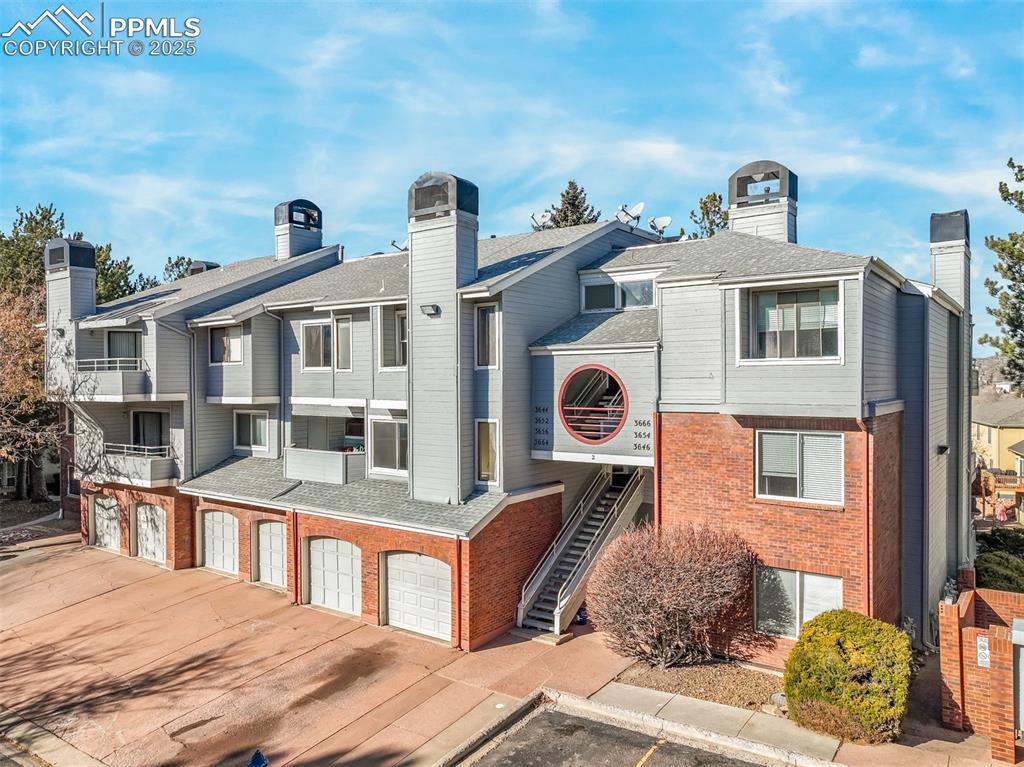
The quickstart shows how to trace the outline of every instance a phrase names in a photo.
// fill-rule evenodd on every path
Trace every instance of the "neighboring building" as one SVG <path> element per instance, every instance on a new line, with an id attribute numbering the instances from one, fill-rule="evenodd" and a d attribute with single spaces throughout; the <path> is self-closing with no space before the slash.
<path id="1" fill-rule="evenodd" d="M 637 518 L 664 525 L 701 521 L 739 531 L 761 556 L 752 603 L 723 640 L 738 655 L 779 665 L 803 619 L 839 605 L 895 622 L 911 618 L 925 643 L 936 637 L 936 605 L 958 562 L 971 558 L 968 498 L 970 326 L 967 212 L 932 215 L 933 286 L 908 281 L 880 260 L 796 245 L 797 178 L 777 162 L 746 165 L 730 178 L 730 229 L 702 241 L 666 241 L 620 221 L 478 239 L 478 188 L 447 173 L 425 173 L 408 192 L 409 249 L 345 261 L 340 247 L 321 245 L 321 210 L 305 199 L 279 205 L 275 212 L 276 255 L 223 266 L 203 262 L 185 279 L 96 308 L 93 251 L 89 244 L 55 239 L 46 249 L 50 333 L 65 349 L 50 356 L 51 384 L 74 402 L 76 472 L 82 479 L 83 534 L 90 543 L 172 567 L 204 566 L 281 589 L 296 603 L 309 603 L 474 648 L 516 625 L 564 632 L 585 597 L 585 580 L 601 547 Z"/>
<path id="2" fill-rule="evenodd" d="M 1024 476 L 1024 399 L 1014 396 L 972 397 L 972 421 L 973 437 L 980 458 L 988 468 L 1011 470 Z"/>

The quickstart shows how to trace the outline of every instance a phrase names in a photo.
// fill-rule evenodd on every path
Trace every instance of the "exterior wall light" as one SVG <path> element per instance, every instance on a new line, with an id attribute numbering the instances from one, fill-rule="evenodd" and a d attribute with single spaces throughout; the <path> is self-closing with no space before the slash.
<path id="1" fill-rule="evenodd" d="M 432 317 L 440 316 L 441 312 L 440 306 L 436 304 L 426 304 L 420 306 L 420 310 L 425 316 Z"/>

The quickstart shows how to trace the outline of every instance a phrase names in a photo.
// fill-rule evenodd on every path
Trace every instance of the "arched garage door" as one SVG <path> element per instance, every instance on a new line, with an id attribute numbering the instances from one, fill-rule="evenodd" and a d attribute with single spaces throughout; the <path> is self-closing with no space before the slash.
<path id="1" fill-rule="evenodd" d="M 118 503 L 112 498 L 101 496 L 95 496 L 93 503 L 93 525 L 94 529 L 93 542 L 95 546 L 115 550 L 120 550 L 120 528 Z"/>
<path id="2" fill-rule="evenodd" d="M 257 565 L 257 578 L 260 582 L 280 587 L 286 587 L 286 546 L 287 536 L 284 522 L 268 520 L 257 522 L 257 531 L 258 556 Z"/>
<path id="3" fill-rule="evenodd" d="M 206 511 L 203 515 L 204 555 L 204 564 L 208 567 L 230 573 L 237 574 L 238 570 L 238 523 L 236 518 L 227 512 L 217 511 Z"/>
<path id="4" fill-rule="evenodd" d="M 314 537 L 309 540 L 308 594 L 310 604 L 358 616 L 361 611 L 361 552 L 359 548 L 344 540 L 326 537 Z"/>
<path id="5" fill-rule="evenodd" d="M 405 552 L 394 552 L 387 555 L 386 562 L 388 623 L 393 626 L 445 640 L 451 640 L 451 574 L 449 565 L 439 560 L 420 554 Z"/>
<path id="6" fill-rule="evenodd" d="M 162 563 L 166 561 L 166 514 L 163 508 L 148 504 L 141 504 L 136 507 L 136 552 L 139 557 Z"/>

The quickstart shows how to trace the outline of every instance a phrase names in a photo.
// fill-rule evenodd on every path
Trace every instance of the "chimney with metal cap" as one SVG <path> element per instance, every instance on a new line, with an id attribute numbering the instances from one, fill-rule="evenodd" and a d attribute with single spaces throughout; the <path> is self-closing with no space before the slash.
<path id="1" fill-rule="evenodd" d="M 797 175 L 781 164 L 769 159 L 750 163 L 742 167 L 730 176 L 728 187 L 729 203 L 729 229 L 784 242 L 797 243 L 797 212 L 798 180 Z"/>
<path id="2" fill-rule="evenodd" d="M 275 208 L 275 257 L 282 260 L 314 251 L 322 247 L 322 210 L 309 200 L 298 199 L 280 203 Z"/>

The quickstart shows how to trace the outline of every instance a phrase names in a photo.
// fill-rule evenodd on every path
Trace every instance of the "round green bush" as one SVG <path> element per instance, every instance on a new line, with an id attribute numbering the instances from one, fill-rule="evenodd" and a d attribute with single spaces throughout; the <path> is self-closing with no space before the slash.
<path id="1" fill-rule="evenodd" d="M 870 743 L 892 740 L 899 735 L 907 704 L 911 675 L 911 650 L 909 637 L 891 625 L 847 610 L 835 610 L 823 613 L 804 625 L 799 638 L 786 663 L 784 685 L 790 718 L 800 725 L 847 740 Z"/>
<path id="2" fill-rule="evenodd" d="M 1005 552 L 1016 557 L 1024 557 L 1024 530 L 1018 528 L 998 527 L 992 529 L 986 533 L 977 535 L 977 541 L 978 553 L 983 554 L 989 552 Z"/>
<path id="3" fill-rule="evenodd" d="M 1013 592 L 1024 593 L 1024 560 L 1006 551 L 988 551 L 977 556 L 975 560 L 976 583 L 979 588 L 995 589 Z"/>

